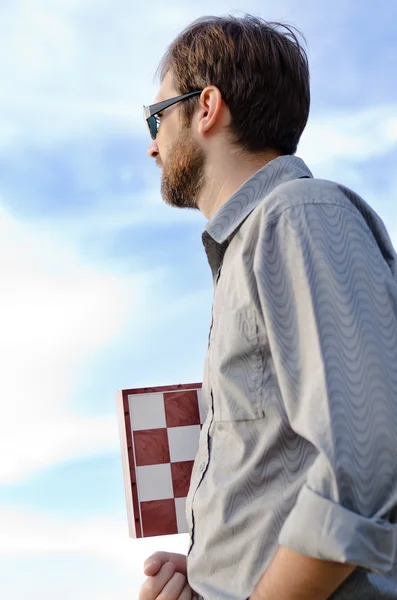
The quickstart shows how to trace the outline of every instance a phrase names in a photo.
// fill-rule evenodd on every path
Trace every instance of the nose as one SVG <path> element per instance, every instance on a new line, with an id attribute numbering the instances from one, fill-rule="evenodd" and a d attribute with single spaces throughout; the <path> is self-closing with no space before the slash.
<path id="1" fill-rule="evenodd" d="M 156 140 L 152 140 L 152 141 L 147 151 L 148 156 L 155 159 L 156 158 L 157 158 L 159 154 L 159 150 L 158 145 Z"/>

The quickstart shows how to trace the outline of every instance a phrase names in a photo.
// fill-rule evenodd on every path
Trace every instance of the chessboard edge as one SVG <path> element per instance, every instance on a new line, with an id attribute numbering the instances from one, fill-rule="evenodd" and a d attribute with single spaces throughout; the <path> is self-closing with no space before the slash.
<path id="1" fill-rule="evenodd" d="M 128 395 L 132 395 L 152 393 L 156 393 L 177 391 L 194 390 L 202 388 L 202 383 L 179 384 L 163 386 L 156 386 L 152 387 L 150 386 L 142 388 L 125 389 L 119 391 L 128 396 Z"/>
<path id="2" fill-rule="evenodd" d="M 129 536 L 136 539 L 142 537 L 142 533 L 141 522 L 139 512 L 139 504 L 137 492 L 135 466 L 133 458 L 132 437 L 128 401 L 128 396 L 122 389 L 116 393 L 116 400 L 118 417 L 122 464 L 123 477 L 129 533 Z"/>

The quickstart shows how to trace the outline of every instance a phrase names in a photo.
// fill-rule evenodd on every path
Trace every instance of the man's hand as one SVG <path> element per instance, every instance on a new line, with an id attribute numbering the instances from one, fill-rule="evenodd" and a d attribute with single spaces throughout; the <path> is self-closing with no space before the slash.
<path id="1" fill-rule="evenodd" d="M 138 600 L 197 600 L 197 596 L 195 595 L 187 582 L 187 571 L 186 556 L 181 554 L 162 552 L 157 552 L 144 561 L 144 573 L 149 577 L 142 586 Z"/>

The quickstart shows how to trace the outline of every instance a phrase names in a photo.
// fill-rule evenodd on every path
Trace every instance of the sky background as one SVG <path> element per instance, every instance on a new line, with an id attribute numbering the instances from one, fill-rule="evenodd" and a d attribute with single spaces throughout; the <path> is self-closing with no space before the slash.
<path id="1" fill-rule="evenodd" d="M 1 396 L 0 453 L 0 596 L 9 600 L 136 600 L 143 579 L 142 561 L 155 550 L 187 551 L 187 536 L 132 540 L 128 536 L 115 398 L 118 389 L 201 381 L 211 308 L 212 280 L 200 239 L 206 221 L 198 211 L 182 211 L 165 206 L 159 194 L 159 171 L 145 153 L 150 140 L 142 118 L 142 105 L 152 103 L 156 94 L 155 68 L 170 41 L 195 17 L 241 11 L 297 25 L 307 38 L 312 88 L 312 107 L 309 122 L 298 151 L 316 176 L 339 181 L 361 194 L 381 216 L 397 246 L 397 79 L 395 75 L 397 0 L 269 0 L 241 2 L 168 0 L 137 3 L 119 0 L 0 0 L 0 382 Z"/>

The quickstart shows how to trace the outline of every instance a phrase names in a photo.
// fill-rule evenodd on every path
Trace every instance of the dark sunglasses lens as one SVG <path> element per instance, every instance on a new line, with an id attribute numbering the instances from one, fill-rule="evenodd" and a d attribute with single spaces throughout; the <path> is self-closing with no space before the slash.
<path id="1" fill-rule="evenodd" d="M 152 116 L 147 119 L 147 120 L 151 137 L 153 138 L 151 139 L 155 139 L 157 134 L 157 121 L 155 117 L 156 116 Z"/>

